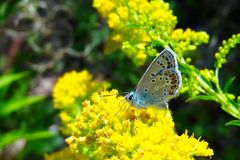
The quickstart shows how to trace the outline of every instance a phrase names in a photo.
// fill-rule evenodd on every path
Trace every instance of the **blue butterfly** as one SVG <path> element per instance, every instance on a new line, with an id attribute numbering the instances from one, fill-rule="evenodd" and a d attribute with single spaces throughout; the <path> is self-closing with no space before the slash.
<path id="1" fill-rule="evenodd" d="M 126 95 L 125 98 L 127 101 L 138 108 L 144 108 L 150 105 L 158 106 L 163 108 L 164 107 L 168 108 L 168 102 L 171 98 L 175 97 L 178 93 L 178 91 L 181 86 L 182 80 L 180 71 L 178 70 L 178 66 L 175 54 L 170 48 L 166 48 L 154 59 L 150 65 L 133 91 Z"/>

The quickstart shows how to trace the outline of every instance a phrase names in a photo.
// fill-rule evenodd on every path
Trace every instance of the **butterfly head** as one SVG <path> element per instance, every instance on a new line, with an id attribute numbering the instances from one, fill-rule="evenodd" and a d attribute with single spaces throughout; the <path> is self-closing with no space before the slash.
<path id="1" fill-rule="evenodd" d="M 124 97 L 128 103 L 137 107 L 137 108 L 141 108 L 145 107 L 145 105 L 144 100 L 136 97 L 136 92 L 133 91 L 129 93 L 125 96 Z"/>
<path id="2" fill-rule="evenodd" d="M 134 95 L 134 92 L 132 92 L 128 93 L 128 94 L 124 96 L 125 99 L 132 104 Z"/>

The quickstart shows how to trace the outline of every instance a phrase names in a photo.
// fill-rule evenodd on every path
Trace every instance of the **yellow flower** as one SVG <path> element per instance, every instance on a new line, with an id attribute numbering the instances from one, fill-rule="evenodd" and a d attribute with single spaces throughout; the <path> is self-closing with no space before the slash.
<path id="1" fill-rule="evenodd" d="M 109 0 L 94 0 L 93 5 L 99 12 L 103 17 L 107 19 L 108 24 L 112 31 L 114 37 L 109 38 L 122 44 L 122 48 L 125 53 L 138 65 L 143 65 L 146 59 L 147 55 L 154 56 L 146 51 L 152 51 L 150 50 L 146 50 L 153 40 L 164 40 L 168 41 L 169 38 L 173 29 L 176 24 L 176 17 L 171 13 L 173 12 L 169 9 L 169 5 L 161 0 L 154 0 L 150 1 L 144 0 L 133 0 L 127 1 L 123 0 L 115 1 L 117 0 L 111 1 L 111 5 L 109 4 Z M 140 43 L 144 48 L 144 49 L 138 47 Z M 141 55 L 137 56 L 144 51 L 145 56 Z M 130 46 L 128 47 L 124 46 L 127 42 Z M 106 6 L 110 6 L 109 9 L 104 10 L 103 8 L 109 8 Z M 116 37 L 114 35 L 120 35 Z"/>
<path id="2" fill-rule="evenodd" d="M 175 51 L 180 55 L 183 55 L 183 53 L 189 50 L 195 50 L 197 45 L 198 45 L 202 43 L 207 43 L 209 39 L 209 36 L 204 32 L 197 32 L 193 31 L 189 28 L 184 31 L 182 30 L 184 29 L 176 29 L 172 32 L 171 39 L 171 43 L 174 50 Z"/>
<path id="3" fill-rule="evenodd" d="M 71 71 L 66 73 L 61 77 L 58 80 L 54 87 L 53 92 L 54 107 L 59 109 L 60 108 L 64 106 L 65 107 L 70 107 L 80 98 L 84 99 L 90 94 L 94 91 L 98 90 L 97 89 L 106 87 L 106 83 L 105 82 L 102 84 L 92 79 L 92 75 L 86 70 L 84 70 L 80 72 L 75 71 Z"/>
<path id="4" fill-rule="evenodd" d="M 235 33 L 233 36 L 227 40 L 224 40 L 222 43 L 222 47 L 221 45 L 218 49 L 218 52 L 215 53 L 215 57 L 217 61 L 215 63 L 215 67 L 217 68 L 221 68 L 223 64 L 227 62 L 226 57 L 229 53 L 230 49 L 236 47 L 236 45 L 240 43 L 240 33 L 235 35 Z"/>
<path id="5" fill-rule="evenodd" d="M 79 112 L 81 111 L 82 107 L 81 103 L 93 93 L 93 92 L 103 90 L 110 86 L 107 82 L 101 82 L 103 83 L 98 82 L 95 80 L 93 80 L 92 75 L 86 70 L 84 70 L 80 72 L 74 71 L 69 72 L 65 73 L 62 77 L 61 76 L 55 85 L 53 91 L 53 100 L 54 106 L 55 108 L 60 110 L 59 116 L 62 122 L 61 124 L 61 128 L 60 128 L 63 134 L 68 135 L 69 131 L 67 127 L 68 123 L 72 121 Z"/>
<path id="6" fill-rule="evenodd" d="M 84 156 L 78 153 L 76 153 L 72 152 L 69 148 L 65 148 L 61 150 L 53 153 L 49 155 L 45 155 L 44 158 L 46 160 L 86 160 L 88 159 Z"/>
<path id="7" fill-rule="evenodd" d="M 106 18 L 110 12 L 111 12 L 114 7 L 114 3 L 110 0 L 94 0 L 93 5 L 93 7 L 98 8 L 98 10 L 101 14 L 102 16 Z"/>
<path id="8" fill-rule="evenodd" d="M 112 33 L 110 39 L 116 41 L 127 56 L 131 58 L 134 63 L 139 66 L 144 64 L 146 60 L 147 56 L 156 56 L 151 52 L 160 46 L 164 47 L 171 46 L 177 54 L 182 55 L 185 51 L 192 50 L 196 49 L 197 46 L 208 41 L 209 37 L 205 32 L 195 32 L 188 28 L 185 32 L 181 29 L 174 29 L 177 23 L 177 19 L 170 8 L 168 3 L 166 3 L 162 0 L 128 0 L 130 1 L 122 0 L 111 0 L 113 1 L 105 0 L 93 0 L 93 6 L 98 10 L 102 17 L 106 19 L 108 24 L 111 29 Z M 138 48 L 140 43 L 144 48 Z M 105 46 L 109 46 L 108 44 Z M 145 56 L 141 55 L 144 54 Z"/>
<path id="9" fill-rule="evenodd" d="M 135 59 L 134 60 L 135 64 L 139 65 L 143 65 L 141 63 L 145 61 L 147 57 L 147 56 L 144 51 L 146 50 L 143 51 L 139 50 Z"/>
<path id="10" fill-rule="evenodd" d="M 114 13 L 109 14 L 109 18 L 108 16 L 109 19 L 108 24 L 110 28 L 113 28 L 120 25 L 120 19 L 118 15 Z"/>
<path id="11" fill-rule="evenodd" d="M 77 116 L 74 122 L 69 125 L 70 129 L 72 130 L 72 134 L 66 141 L 71 149 L 76 152 L 83 153 L 89 158 L 96 159 L 106 159 L 110 160 L 119 159 L 149 160 L 164 159 L 179 159 L 193 160 L 197 156 L 213 156 L 213 150 L 209 148 L 207 142 L 198 140 L 192 136 L 189 137 L 186 132 L 180 136 L 176 134 L 171 114 L 169 110 L 165 110 L 152 107 L 145 109 L 136 109 L 135 107 L 127 105 L 123 97 L 118 97 L 116 96 L 118 92 L 115 89 L 110 92 L 93 93 L 91 100 L 84 101 L 82 113 Z"/>
<path id="12" fill-rule="evenodd" d="M 117 12 L 120 18 L 124 20 L 128 18 L 128 9 L 125 5 L 124 7 L 121 7 L 117 8 Z"/>
<path id="13" fill-rule="evenodd" d="M 217 81 L 216 76 L 215 78 L 215 74 L 213 70 L 205 69 L 201 69 L 203 70 L 200 70 L 201 75 L 203 76 L 208 80 L 213 82 L 214 83 L 218 82 Z"/>

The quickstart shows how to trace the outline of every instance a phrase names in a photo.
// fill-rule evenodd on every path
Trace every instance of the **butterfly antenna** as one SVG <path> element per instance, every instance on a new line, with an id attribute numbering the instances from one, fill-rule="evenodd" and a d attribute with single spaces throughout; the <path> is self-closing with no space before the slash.
<path id="1" fill-rule="evenodd" d="M 119 110 L 114 114 L 114 117 L 116 117 L 116 116 L 119 112 L 121 108 L 117 109 Z"/>
<path id="2" fill-rule="evenodd" d="M 130 108 L 130 105 L 127 105 L 126 112 L 125 110 L 126 114 L 129 110 Z"/>
<path id="3" fill-rule="evenodd" d="M 169 106 L 167 102 L 165 104 L 166 109 L 169 110 Z"/>
<path id="4" fill-rule="evenodd" d="M 119 103 L 119 107 L 118 111 L 114 114 L 114 117 L 119 113 L 122 108 L 123 106 L 124 108 L 125 102 L 124 104 L 125 100 L 125 99 L 121 100 Z"/>
<path id="5" fill-rule="evenodd" d="M 116 96 L 123 95 L 128 93 L 130 92 L 121 92 L 119 93 L 114 94 L 110 94 L 100 95 L 103 97 L 111 96 L 118 95 Z"/>
<path id="6" fill-rule="evenodd" d="M 117 95 L 119 94 L 104 94 L 106 95 L 101 95 L 101 97 L 104 97 Z"/>

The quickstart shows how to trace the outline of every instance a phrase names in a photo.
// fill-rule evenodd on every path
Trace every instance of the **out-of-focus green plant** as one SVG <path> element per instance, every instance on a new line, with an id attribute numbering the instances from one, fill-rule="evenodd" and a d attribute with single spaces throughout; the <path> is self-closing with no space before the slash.
<path id="1" fill-rule="evenodd" d="M 240 119 L 240 102 L 237 97 L 227 92 L 227 91 L 233 80 L 233 78 L 226 82 L 225 89 L 220 87 L 218 73 L 221 67 L 226 61 L 226 56 L 228 53 L 230 48 L 234 48 L 240 41 L 240 35 L 233 35 L 233 37 L 228 40 L 223 42 L 223 46 L 219 48 L 219 52 L 215 54 L 217 60 L 215 63 L 215 71 L 207 69 L 200 70 L 190 64 L 191 60 L 186 54 L 187 52 L 195 50 L 198 45 L 208 42 L 209 38 L 208 34 L 204 32 L 197 32 L 190 29 L 183 30 L 182 28 L 176 29 L 175 28 L 177 21 L 176 17 L 172 14 L 172 10 L 170 9 L 168 4 L 161 0 L 151 0 L 153 1 L 142 0 L 140 5 L 137 0 L 127 1 L 115 1 L 103 0 L 105 1 L 94 0 L 93 6 L 98 10 L 102 17 L 106 19 L 110 28 L 112 29 L 112 34 L 109 41 L 117 43 L 116 48 L 120 46 L 125 53 L 131 58 L 136 65 L 143 65 L 147 56 L 156 56 L 158 48 L 165 47 L 171 47 L 176 53 L 181 72 L 183 73 L 183 85 L 181 92 L 187 92 L 190 97 L 188 100 L 204 99 L 202 100 L 212 100 L 220 104 L 222 109 L 235 118 Z M 236 120 L 235 123 L 228 123 L 231 124 L 236 124 Z"/>
<path id="2" fill-rule="evenodd" d="M 5 127 L 9 122 L 4 123 L 6 118 L 7 119 L 11 119 L 10 120 L 14 118 L 13 114 L 15 114 L 20 111 L 31 105 L 35 104 L 45 98 L 45 96 L 28 96 L 27 94 L 27 90 L 28 84 L 22 84 L 22 83 L 25 77 L 26 79 L 27 73 L 12 73 L 10 74 L 1 75 L 0 78 L 0 122 L 1 120 L 0 129 L 0 150 L 2 154 L 3 152 L 4 154 L 4 148 L 11 144 L 15 143 L 15 141 L 21 140 L 28 141 L 37 140 L 41 139 L 55 137 L 56 133 L 46 130 L 39 130 L 35 131 L 29 128 L 27 128 L 27 126 L 19 128 L 14 128 L 13 130 L 9 131 L 10 126 Z M 21 83 L 21 87 L 20 87 L 16 84 L 20 83 L 19 84 Z M 10 121 L 13 123 L 14 120 Z"/>
<path id="3" fill-rule="evenodd" d="M 0 4 L 0 25 L 4 23 L 7 19 L 8 16 L 11 12 L 15 6 L 18 2 L 20 0 L 15 0 L 17 1 L 1 1 Z"/>
<path id="4" fill-rule="evenodd" d="M 11 84 L 25 77 L 26 77 L 27 74 L 25 73 L 19 73 L 15 74 L 8 74 L 0 76 L 0 118 L 7 116 L 13 112 L 15 112 L 23 108 L 28 106 L 41 100 L 45 97 L 41 96 L 27 96 L 24 90 L 18 89 L 20 88 L 15 89 L 13 95 L 9 95 L 9 87 L 11 87 Z"/>

